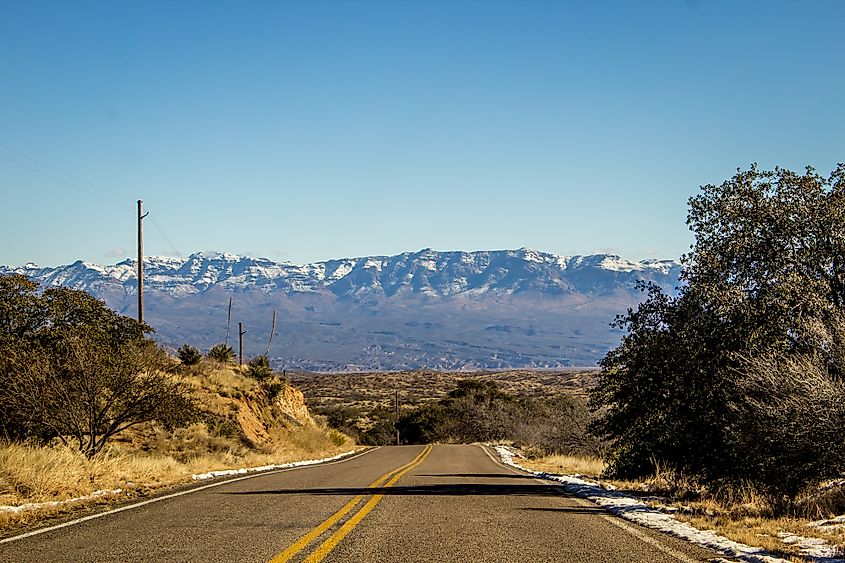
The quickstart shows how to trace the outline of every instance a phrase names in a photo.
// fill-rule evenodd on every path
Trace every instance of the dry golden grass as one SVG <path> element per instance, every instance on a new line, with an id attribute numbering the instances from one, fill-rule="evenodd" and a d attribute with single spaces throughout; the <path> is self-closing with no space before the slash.
<path id="1" fill-rule="evenodd" d="M 71 448 L 12 444 L 0 445 L 0 505 L 18 506 L 24 504 L 66 500 L 89 495 L 95 491 L 121 489 L 131 496 L 142 496 L 155 489 L 191 481 L 191 475 L 217 470 L 262 466 L 330 456 L 353 449 L 355 445 L 336 432 L 313 426 L 273 430 L 273 442 L 257 450 L 247 448 L 233 441 L 208 435 L 204 425 L 195 425 L 173 432 L 182 448 L 171 454 L 162 451 L 142 452 L 125 445 L 115 445 L 92 459 Z M 36 518 L 35 512 L 22 512 L 17 514 L 0 513 L 0 527 L 28 522 Z M 68 511 L 72 507 L 50 507 L 36 511 L 40 517 Z M 85 506 L 107 502 L 106 497 L 78 503 Z"/>
<path id="2" fill-rule="evenodd" d="M 234 366 L 228 366 L 215 361 L 204 360 L 197 365 L 188 367 L 182 366 L 184 380 L 196 388 L 226 397 L 252 391 L 259 387 L 258 382 L 239 373 L 239 368 Z"/>
<path id="3" fill-rule="evenodd" d="M 712 517 L 705 514 L 677 514 L 677 519 L 689 523 L 698 529 L 711 530 L 732 540 L 749 545 L 760 547 L 794 561 L 805 561 L 798 546 L 784 543 L 778 534 L 784 532 L 804 537 L 824 539 L 830 545 L 837 546 L 841 554 L 845 554 L 845 530 L 823 530 L 807 527 L 807 520 L 786 517 L 778 518 L 745 516 L 741 517 L 718 513 L 716 508 Z"/>
<path id="4" fill-rule="evenodd" d="M 88 459 L 78 451 L 60 446 L 54 447 L 19 444 L 0 445 L 0 504 L 7 505 L 63 500 L 88 495 L 97 490 L 107 490 L 128 487 L 153 487 L 178 481 L 186 476 L 185 467 L 170 456 L 131 455 L 110 449 L 92 459 Z"/>
<path id="5" fill-rule="evenodd" d="M 551 455 L 539 458 L 526 460 L 522 460 L 522 465 L 534 470 L 557 474 L 564 474 L 571 475 L 575 474 L 598 478 L 604 469 L 604 462 L 599 458 L 587 456 L 563 455 Z"/>
<path id="6" fill-rule="evenodd" d="M 778 534 L 783 532 L 807 538 L 818 538 L 839 549 L 841 555 L 845 555 L 845 526 L 829 529 L 808 526 L 810 519 L 790 517 L 774 517 L 769 503 L 751 487 L 739 487 L 730 491 L 721 491 L 717 501 L 708 491 L 694 486 L 689 480 L 670 471 L 658 470 L 652 477 L 638 481 L 627 481 L 607 479 L 600 480 L 603 484 L 612 485 L 624 493 L 642 497 L 652 506 L 662 505 L 676 508 L 675 517 L 700 529 L 711 530 L 734 541 L 761 548 L 791 561 L 802 562 L 807 560 L 800 554 L 800 546 L 784 543 Z M 598 479 L 605 468 L 601 459 L 577 456 L 554 455 L 520 460 L 520 464 L 530 469 L 556 474 L 581 474 Z M 819 507 L 818 518 L 830 518 L 836 515 Z"/>

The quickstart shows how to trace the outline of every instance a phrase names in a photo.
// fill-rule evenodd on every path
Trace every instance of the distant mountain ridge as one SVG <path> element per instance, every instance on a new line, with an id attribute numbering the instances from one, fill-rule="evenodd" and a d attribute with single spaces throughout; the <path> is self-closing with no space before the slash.
<path id="1" fill-rule="evenodd" d="M 277 366 L 307 369 L 361 369 L 543 367 L 593 364 L 618 341 L 619 333 L 608 326 L 614 315 L 637 303 L 643 296 L 636 288 L 637 280 L 652 281 L 672 293 L 677 285 L 681 266 L 676 260 L 629 261 L 613 255 L 562 256 L 523 248 L 515 250 L 444 252 L 427 249 L 395 255 L 339 259 L 300 265 L 225 253 L 195 253 L 186 258 L 145 257 L 146 318 L 156 329 L 159 340 L 176 347 L 185 341 L 204 348 L 224 339 L 227 299 L 234 294 L 234 319 L 251 327 L 246 348 L 252 354 L 265 351 L 272 309 L 279 309 L 281 322 L 272 355 Z M 134 315 L 137 280 L 134 260 L 126 260 L 106 267 L 81 261 L 49 269 L 30 264 L 19 267 L 0 266 L 0 273 L 21 273 L 48 286 L 65 286 L 88 291 L 124 314 Z"/>
<path id="2" fill-rule="evenodd" d="M 638 279 L 675 283 L 681 264 L 672 260 L 647 260 L 632 262 L 610 254 L 565 257 L 523 248 L 516 250 L 461 252 L 439 252 L 428 249 L 391 256 L 373 256 L 333 260 L 299 265 L 225 253 L 194 253 L 187 258 L 145 257 L 145 288 L 154 289 L 175 297 L 204 292 L 215 286 L 231 290 L 259 289 L 268 292 L 302 293 L 328 291 L 340 298 L 373 293 L 392 296 L 408 291 L 433 296 L 446 297 L 462 293 L 479 294 L 490 292 L 517 293 L 530 290 L 553 293 L 561 293 L 630 287 Z M 34 264 L 17 267 L 0 266 L 0 273 L 20 273 L 48 285 L 57 285 L 95 291 L 103 285 L 121 286 L 128 292 L 135 292 L 137 284 L 135 260 L 128 259 L 113 265 L 102 266 L 81 261 L 53 268 L 42 268 Z"/>

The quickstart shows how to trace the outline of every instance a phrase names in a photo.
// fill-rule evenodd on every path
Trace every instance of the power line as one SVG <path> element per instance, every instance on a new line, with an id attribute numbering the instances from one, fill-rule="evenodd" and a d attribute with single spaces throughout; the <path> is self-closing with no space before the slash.
<path id="1" fill-rule="evenodd" d="M 131 202 L 131 198 L 129 198 L 123 194 L 105 187 L 94 184 L 86 180 L 77 177 L 65 171 L 51 165 L 21 151 L 13 148 L 1 142 L 0 141 L 0 146 L 8 151 L 18 155 L 60 174 L 80 183 L 84 184 L 96 190 L 108 193 L 112 195 Z"/>
<path id="2" fill-rule="evenodd" d="M 0 151 L 0 156 L 23 167 L 77 190 L 105 201 L 127 208 L 133 208 L 132 199 L 114 190 L 94 184 L 51 165 L 39 159 L 0 142 L 0 148 L 26 159 L 40 166 L 72 180 L 72 182 L 6 154 Z M 169 236 L 165 233 L 164 229 L 153 217 L 149 216 L 153 226 L 178 257 L 184 256 L 173 243 Z M 119 200 L 110 196 L 116 196 Z"/>
<path id="3" fill-rule="evenodd" d="M 47 177 L 55 181 L 77 190 L 111 203 L 124 207 L 132 208 L 131 205 L 96 192 L 65 180 L 61 178 L 23 162 L 8 155 L 0 152 L 0 156 L 8 160 L 26 168 L 32 171 Z"/>
<path id="4" fill-rule="evenodd" d="M 183 255 L 176 247 L 168 236 L 164 231 L 160 224 L 156 221 L 155 217 L 151 215 L 149 218 L 153 226 L 167 243 L 177 256 L 182 257 Z"/>

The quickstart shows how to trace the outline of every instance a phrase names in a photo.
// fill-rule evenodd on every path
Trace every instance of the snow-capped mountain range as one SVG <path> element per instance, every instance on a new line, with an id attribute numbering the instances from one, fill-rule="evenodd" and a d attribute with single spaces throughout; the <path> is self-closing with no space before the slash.
<path id="1" fill-rule="evenodd" d="M 254 354 L 266 347 L 271 311 L 278 308 L 281 320 L 271 355 L 279 366 L 312 369 L 402 369 L 412 367 L 550 367 L 564 365 L 592 365 L 618 341 L 619 333 L 609 327 L 610 320 L 643 297 L 636 289 L 637 279 L 654 282 L 671 292 L 678 283 L 680 263 L 670 260 L 630 261 L 608 254 L 567 257 L 525 249 L 467 252 L 441 252 L 428 249 L 396 255 L 342 259 L 299 265 L 224 253 L 195 253 L 187 258 L 145 257 L 146 320 L 156 328 L 159 340 L 176 347 L 185 341 L 204 348 L 225 338 L 228 297 L 234 295 L 233 319 L 251 327 L 246 349 Z M 0 266 L 0 273 L 21 273 L 47 286 L 60 285 L 88 291 L 124 314 L 135 315 L 136 261 L 129 259 L 107 267 L 80 261 L 48 269 L 31 264 L 19 267 Z"/>
<path id="2" fill-rule="evenodd" d="M 490 292 L 508 294 L 533 291 L 551 294 L 569 293 L 575 291 L 611 291 L 621 288 L 631 288 L 637 279 L 648 279 L 662 284 L 677 281 L 679 262 L 668 260 L 627 261 L 617 256 L 604 254 L 567 257 L 523 248 L 516 250 L 465 252 L 440 252 L 427 249 L 415 253 L 343 259 L 299 265 L 225 253 L 195 253 L 187 258 L 145 257 L 145 288 L 160 291 L 175 298 L 200 293 L 216 286 L 231 291 L 259 289 L 265 292 L 306 293 L 330 292 L 340 298 L 375 294 L 390 296 L 411 293 L 442 297 L 462 294 L 479 295 Z M 0 266 L 0 273 L 21 273 L 46 285 L 61 285 L 93 292 L 109 287 L 121 286 L 129 293 L 134 293 L 137 285 L 136 261 L 129 259 L 113 265 L 102 266 L 81 261 L 53 268 L 42 268 L 34 264 L 17 267 Z"/>

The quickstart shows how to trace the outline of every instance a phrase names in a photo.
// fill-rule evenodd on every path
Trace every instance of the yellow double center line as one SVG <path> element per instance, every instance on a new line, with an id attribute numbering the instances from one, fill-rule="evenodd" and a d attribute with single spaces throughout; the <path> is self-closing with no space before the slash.
<path id="1" fill-rule="evenodd" d="M 285 563 L 333 526 L 358 505 L 368 495 L 360 494 L 353 498 L 340 509 L 286 549 L 272 558 L 270 563 Z M 329 537 L 304 560 L 309 563 L 317 563 L 323 560 L 337 545 L 380 501 L 384 495 L 380 493 L 372 495 L 368 502 L 334 533 Z M 427 445 L 412 461 L 383 475 L 366 488 L 392 487 L 401 477 L 421 463 L 428 455 L 432 449 L 432 445 Z"/>

